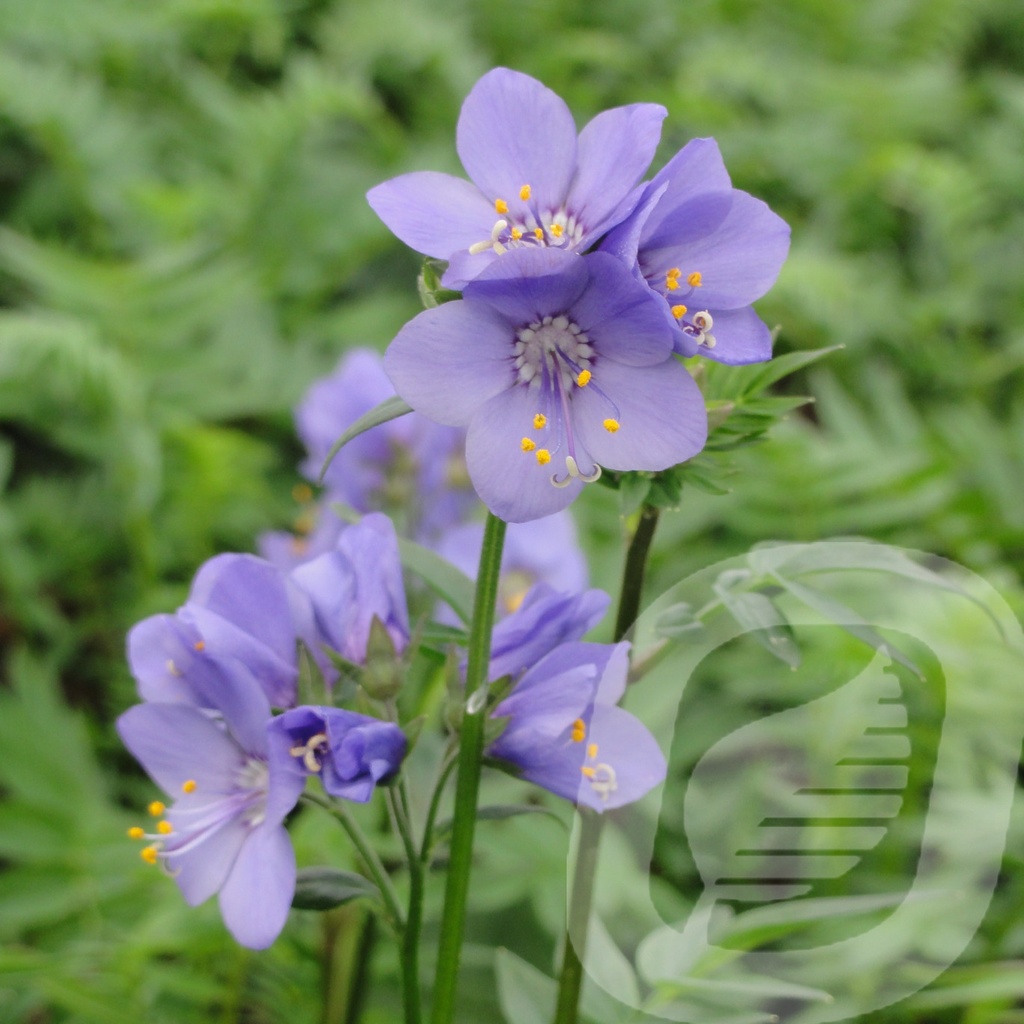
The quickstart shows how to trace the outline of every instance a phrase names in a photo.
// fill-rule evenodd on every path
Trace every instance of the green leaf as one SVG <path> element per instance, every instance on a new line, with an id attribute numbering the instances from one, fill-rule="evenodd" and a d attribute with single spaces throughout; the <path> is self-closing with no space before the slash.
<path id="1" fill-rule="evenodd" d="M 432 590 L 447 602 L 462 621 L 467 624 L 471 621 L 474 596 L 474 584 L 463 572 L 434 552 L 408 539 L 399 538 L 399 553 L 403 566 L 422 578 Z"/>
<path id="2" fill-rule="evenodd" d="M 355 421 L 337 440 L 328 453 L 321 468 L 317 483 L 322 484 L 326 473 L 331 463 L 341 448 L 356 437 L 377 426 L 411 412 L 412 408 L 401 398 L 396 395 L 385 400 Z"/>
<path id="3" fill-rule="evenodd" d="M 650 490 L 652 481 L 650 475 L 637 472 L 623 474 L 620 479 L 618 488 L 619 496 L 619 507 L 620 515 L 627 517 L 638 511 L 646 499 Z"/>
<path id="4" fill-rule="evenodd" d="M 735 593 L 725 584 L 720 581 L 714 588 L 726 608 L 740 626 L 772 654 L 793 669 L 799 666 L 801 657 L 788 621 L 772 600 L 763 593 L 752 591 Z"/>
<path id="5" fill-rule="evenodd" d="M 378 887 L 361 875 L 325 866 L 300 869 L 297 874 L 295 892 L 291 906 L 297 909 L 323 911 L 339 906 L 354 899 L 366 897 L 381 899 Z"/>
<path id="6" fill-rule="evenodd" d="M 742 392 L 743 396 L 752 395 L 764 391 L 774 383 L 815 362 L 834 352 L 842 350 L 845 346 L 835 345 L 815 350 L 791 352 L 774 358 L 762 364 L 757 364 L 758 368 L 747 380 Z"/>
<path id="7" fill-rule="evenodd" d="M 563 828 L 568 828 L 564 819 L 554 811 L 544 806 L 538 805 L 487 805 L 478 808 L 476 815 L 478 821 L 483 820 L 502 820 L 528 814 L 540 814 L 556 820 Z M 435 831 L 436 837 L 443 837 L 451 830 L 453 822 L 452 818 L 446 818 L 437 824 Z"/>
<path id="8" fill-rule="evenodd" d="M 556 982 L 506 948 L 497 948 L 495 955 L 495 968 L 499 1006 L 507 1024 L 549 1024 L 554 1010 L 557 991 Z"/>

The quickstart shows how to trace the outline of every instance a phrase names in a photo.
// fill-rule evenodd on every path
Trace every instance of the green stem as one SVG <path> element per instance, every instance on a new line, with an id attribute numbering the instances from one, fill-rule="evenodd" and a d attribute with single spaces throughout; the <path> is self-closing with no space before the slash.
<path id="1" fill-rule="evenodd" d="M 311 793 L 306 793 L 302 795 L 303 800 L 321 807 L 336 818 L 345 830 L 381 892 L 388 918 L 397 933 L 401 935 L 405 927 L 405 919 L 397 894 L 385 867 L 357 823 L 343 803 L 334 803 Z"/>
<path id="2" fill-rule="evenodd" d="M 429 867 L 434 841 L 434 828 L 444 789 L 448 779 L 457 762 L 457 756 L 449 754 L 443 764 L 438 776 L 431 799 L 424 827 L 420 851 L 420 859 L 425 869 Z"/>
<path id="3" fill-rule="evenodd" d="M 410 884 L 408 910 L 402 944 L 402 983 L 405 1024 L 421 1024 L 421 1000 L 419 970 L 419 945 L 423 906 L 423 868 L 412 833 L 408 813 L 408 799 L 404 779 L 398 783 L 399 791 L 390 790 L 387 795 L 405 850 L 409 868 Z"/>
<path id="4" fill-rule="evenodd" d="M 581 825 L 569 905 L 569 919 L 563 945 L 563 955 L 556 1006 L 555 1024 L 576 1024 L 583 979 L 583 967 L 603 820 L 602 815 L 580 808 Z M 626 636 L 638 617 L 648 556 L 660 514 L 659 509 L 644 505 L 641 511 L 639 521 L 628 548 L 623 573 L 614 637 L 616 643 Z"/>
<path id="5" fill-rule="evenodd" d="M 486 682 L 498 584 L 506 523 L 488 513 L 476 584 L 473 619 L 470 633 L 464 709 L 462 724 L 450 856 L 439 940 L 432 1024 L 450 1024 L 454 1017 L 455 1001 L 465 920 L 484 739 L 485 702 L 480 700 L 477 691 Z"/>

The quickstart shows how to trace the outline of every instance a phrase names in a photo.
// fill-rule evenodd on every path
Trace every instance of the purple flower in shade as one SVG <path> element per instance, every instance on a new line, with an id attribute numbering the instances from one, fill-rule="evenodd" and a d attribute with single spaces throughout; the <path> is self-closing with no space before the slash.
<path id="1" fill-rule="evenodd" d="M 151 835 L 138 826 L 129 832 L 135 838 L 150 840 L 141 853 L 147 862 L 164 864 L 190 905 L 198 905 L 218 891 L 222 916 L 229 930 L 241 944 L 255 949 L 269 946 L 283 927 L 295 888 L 295 855 L 282 822 L 301 794 L 303 779 L 269 770 L 266 729 L 271 710 L 264 692 L 241 663 L 230 659 L 206 662 L 210 674 L 197 682 L 201 691 L 196 698 L 208 711 L 190 703 L 146 703 L 132 707 L 117 720 L 118 731 L 127 748 L 174 803 L 168 808 L 156 801 L 149 810 L 161 818 Z"/>
<path id="2" fill-rule="evenodd" d="M 198 652 L 218 659 L 237 658 L 251 671 L 273 706 L 289 707 L 294 701 L 298 676 L 297 639 L 309 640 L 313 632 L 313 616 L 306 598 L 275 565 L 249 554 L 222 554 L 206 562 L 195 576 L 187 602 L 173 615 L 156 615 L 139 622 L 128 634 L 128 659 L 143 699 L 164 701 L 179 699 L 180 679 Z"/>
<path id="3" fill-rule="evenodd" d="M 357 436 L 336 454 L 325 473 L 326 502 L 339 501 L 361 513 L 382 510 L 403 518 L 403 533 L 427 541 L 445 528 L 464 519 L 474 500 L 466 472 L 463 452 L 465 432 L 430 421 L 414 413 L 387 422 Z M 297 430 L 309 454 L 301 467 L 308 480 L 316 482 L 330 450 L 341 435 L 357 419 L 396 393 L 384 369 L 381 355 L 371 350 L 357 349 L 346 354 L 332 374 L 312 385 L 295 411 Z M 320 544 L 334 545 L 328 538 L 335 515 L 324 511 L 305 551 L 292 549 L 296 564 L 314 557 Z M 280 542 L 274 542 L 273 553 L 281 554 Z"/>
<path id="4" fill-rule="evenodd" d="M 258 537 L 259 554 L 286 574 L 298 566 L 334 550 L 341 532 L 347 524 L 330 509 L 328 502 L 316 503 L 305 515 L 313 516 L 313 527 L 308 533 L 296 534 L 286 531 L 266 531 Z"/>
<path id="5" fill-rule="evenodd" d="M 607 645 L 575 642 L 563 644 L 534 665 L 495 709 L 491 717 L 508 719 L 505 729 L 488 750 L 490 755 L 517 767 L 519 776 L 564 798 L 599 811 L 609 810 L 638 800 L 666 777 L 666 760 L 652 735 L 636 717 L 616 705 L 626 687 L 629 644 Z"/>
<path id="6" fill-rule="evenodd" d="M 463 103 L 457 129 L 457 151 L 471 182 L 442 173 L 422 172 L 406 174 L 375 187 L 368 194 L 369 203 L 384 222 L 402 241 L 423 254 L 450 261 L 442 282 L 446 287 L 461 289 L 500 254 L 528 247 L 553 247 L 581 253 L 630 212 L 637 199 L 635 187 L 646 170 L 658 145 L 665 108 L 654 104 L 636 104 L 605 111 L 590 121 L 578 136 L 571 112 L 558 96 L 530 76 L 499 67 L 481 77 Z"/>
<path id="7" fill-rule="evenodd" d="M 489 679 L 496 680 L 506 675 L 515 676 L 562 644 L 577 640 L 597 624 L 607 609 L 610 599 L 605 592 L 595 589 L 574 593 L 557 592 L 545 584 L 537 584 L 528 592 L 518 608 L 499 622 L 493 629 Z"/>
<path id="8" fill-rule="evenodd" d="M 397 725 L 343 709 L 302 706 L 275 718 L 267 730 L 272 772 L 293 776 L 304 782 L 308 775 L 317 773 L 329 795 L 359 802 L 368 802 L 376 785 L 391 778 L 399 769 L 407 747 L 406 737 Z"/>
<path id="9" fill-rule="evenodd" d="M 607 253 L 580 256 L 555 249 L 523 249 L 508 253 L 465 287 L 464 298 L 420 313 L 401 330 L 385 354 L 385 366 L 400 395 L 416 410 L 441 423 L 468 427 L 466 454 L 469 474 L 477 493 L 494 514 L 512 523 L 551 515 L 568 505 L 584 485 L 600 476 L 600 465 L 613 470 L 663 470 L 697 454 L 706 440 L 707 420 L 701 393 L 682 365 L 672 357 L 672 328 L 662 306 L 622 263 Z"/>
<path id="10" fill-rule="evenodd" d="M 584 589 L 588 581 L 587 562 L 578 544 L 575 525 L 570 512 L 566 510 L 551 516 L 529 522 L 510 525 L 506 533 L 498 592 L 498 615 L 503 616 L 518 609 L 532 586 L 542 581 L 561 593 L 575 593 Z M 483 536 L 483 523 L 475 522 L 455 527 L 445 533 L 435 547 L 441 555 L 471 578 L 475 578 Z"/>
<path id="11" fill-rule="evenodd" d="M 348 526 L 341 532 L 335 550 L 300 566 L 291 573 L 291 580 L 308 597 L 315 616 L 317 642 L 325 644 L 353 663 L 364 664 L 373 619 L 379 618 L 399 653 L 409 641 L 409 622 L 395 530 L 390 520 L 382 513 L 370 513 L 357 524 Z"/>
<path id="12" fill-rule="evenodd" d="M 733 187 L 714 139 L 696 139 L 687 144 L 648 184 L 634 212 L 601 242 L 600 248 L 616 255 L 635 271 L 664 302 L 674 321 L 676 351 L 688 357 L 698 353 L 728 364 L 751 363 L 771 358 L 771 333 L 750 306 L 772 286 L 789 251 L 790 227 L 761 201 Z"/>

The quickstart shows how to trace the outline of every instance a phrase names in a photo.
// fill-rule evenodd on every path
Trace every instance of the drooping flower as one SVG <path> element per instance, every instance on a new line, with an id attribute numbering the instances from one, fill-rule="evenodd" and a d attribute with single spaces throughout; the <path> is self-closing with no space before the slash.
<path id="1" fill-rule="evenodd" d="M 564 798 L 601 812 L 636 801 L 666 778 L 666 761 L 654 737 L 636 717 L 616 705 L 626 689 L 629 644 L 607 645 L 576 642 L 561 645 L 529 669 L 507 697 L 492 712 L 494 718 L 508 720 L 503 732 L 488 748 L 489 755 L 517 767 L 519 776 Z"/>
<path id="2" fill-rule="evenodd" d="M 499 67 L 481 77 L 463 103 L 457 129 L 457 151 L 471 182 L 437 172 L 417 172 L 400 176 L 370 190 L 367 200 L 387 226 L 405 243 L 423 254 L 450 261 L 442 282 L 446 287 L 461 289 L 500 255 L 527 247 L 551 247 L 581 253 L 630 212 L 637 198 L 634 188 L 646 170 L 658 145 L 665 108 L 655 104 L 635 104 L 605 111 L 589 122 L 578 136 L 571 112 L 558 96 L 530 76 Z"/>
<path id="3" fill-rule="evenodd" d="M 121 739 L 157 785 L 174 801 L 168 809 L 160 800 L 150 805 L 150 812 L 159 819 L 152 833 L 137 825 L 129 833 L 133 838 L 149 840 L 141 855 L 146 862 L 162 864 L 173 877 L 190 905 L 198 905 L 219 891 L 220 909 L 227 927 L 241 944 L 255 949 L 269 946 L 283 927 L 294 892 L 296 861 L 283 821 L 298 799 L 304 781 L 269 769 L 266 730 L 271 710 L 264 692 L 239 661 L 207 659 L 195 703 L 145 703 L 129 709 L 116 722 Z"/>
<path id="4" fill-rule="evenodd" d="M 263 559 L 247 554 L 222 554 L 206 562 L 195 575 L 187 602 L 174 615 L 154 615 L 135 625 L 128 635 L 128 660 L 144 700 L 174 700 L 192 650 L 216 659 L 237 658 L 251 671 L 273 706 L 287 707 L 294 703 L 298 675 L 297 640 L 310 638 L 313 630 L 312 612 L 307 601 L 280 570 Z"/>
<path id="5" fill-rule="evenodd" d="M 771 333 L 750 305 L 772 286 L 788 253 L 790 229 L 763 201 L 733 187 L 714 139 L 692 140 L 651 180 L 632 214 L 610 232 L 599 247 L 617 256 L 650 286 L 665 304 L 674 321 L 676 351 L 688 357 L 697 353 L 724 363 L 737 364 L 762 361 L 771 357 Z"/>
<path id="6" fill-rule="evenodd" d="M 518 608 L 495 625 L 492 633 L 491 656 L 488 677 L 493 681 L 507 675 L 514 677 L 561 645 L 578 640 L 599 622 L 607 609 L 610 599 L 604 591 L 593 589 L 577 592 L 558 592 L 546 584 L 536 584 L 527 593 Z"/>
<path id="7" fill-rule="evenodd" d="M 292 549 L 296 564 L 318 555 L 325 544 L 332 547 L 339 521 L 329 509 L 331 501 L 344 503 L 360 513 L 383 510 L 400 521 L 403 534 L 429 542 L 444 529 L 463 520 L 474 502 L 464 463 L 464 432 L 432 421 L 413 413 L 379 425 L 353 439 L 334 456 L 324 476 L 325 493 L 317 525 L 303 551 Z M 335 442 L 353 422 L 395 393 L 378 353 L 363 348 L 348 352 L 331 375 L 311 385 L 295 411 L 297 431 L 308 453 L 300 469 L 311 482 L 317 482 L 324 463 Z"/>
<path id="8" fill-rule="evenodd" d="M 601 466 L 615 470 L 663 470 L 696 455 L 706 441 L 707 419 L 700 390 L 672 354 L 672 329 L 665 309 L 619 260 L 605 253 L 581 256 L 550 248 L 511 251 L 466 286 L 463 298 L 420 313 L 401 330 L 385 354 L 385 366 L 399 394 L 415 409 L 440 423 L 468 427 L 466 454 L 469 475 L 478 494 L 495 515 L 512 523 L 548 516 L 570 504 L 585 483 L 598 478 Z"/>
<path id="9" fill-rule="evenodd" d="M 314 612 L 317 637 L 313 647 L 324 644 L 357 665 L 365 663 L 370 631 L 375 618 L 381 622 L 398 652 L 403 651 L 409 640 L 409 622 L 395 530 L 388 517 L 380 513 L 372 513 L 342 531 L 334 550 L 300 566 L 291 573 L 291 580 L 308 598 Z"/>
<path id="10" fill-rule="evenodd" d="M 578 543 L 575 525 L 568 509 L 551 516 L 524 523 L 511 524 L 506 532 L 498 591 L 497 613 L 501 617 L 517 610 L 534 584 L 545 583 L 558 592 L 570 594 L 584 590 L 588 581 L 587 563 Z M 436 544 L 437 552 L 471 578 L 475 578 L 483 536 L 483 523 L 475 522 L 460 525 L 446 532 Z"/>
<path id="11" fill-rule="evenodd" d="M 368 802 L 376 785 L 391 778 L 398 770 L 405 755 L 407 744 L 406 736 L 397 725 L 354 712 L 338 708 L 302 706 L 275 718 L 268 728 L 271 766 L 274 771 L 295 776 L 303 781 L 311 774 L 319 775 L 326 792 L 333 796 L 359 802 Z"/>

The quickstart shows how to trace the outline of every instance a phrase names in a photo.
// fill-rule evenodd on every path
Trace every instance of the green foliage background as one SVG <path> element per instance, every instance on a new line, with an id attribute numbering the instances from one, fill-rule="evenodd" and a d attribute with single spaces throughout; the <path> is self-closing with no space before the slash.
<path id="1" fill-rule="evenodd" d="M 728 495 L 689 490 L 658 536 L 652 594 L 685 573 L 765 540 L 864 535 L 941 554 L 983 573 L 1020 611 L 1024 538 L 1024 12 L 1018 0 L 527 0 L 520 2 L 299 0 L 0 0 L 0 643 L 4 647 L 0 718 L 0 1022 L 317 1021 L 322 943 L 345 924 L 300 913 L 271 953 L 250 955 L 226 939 L 213 906 L 193 913 L 120 839 L 148 790 L 114 740 L 111 721 L 133 698 L 121 651 L 132 622 L 180 603 L 196 565 L 219 550 L 251 550 L 259 530 L 289 523 L 298 452 L 289 410 L 307 386 L 353 344 L 384 346 L 416 308 L 416 258 L 386 233 L 363 200 L 367 187 L 413 168 L 459 171 L 451 133 L 461 100 L 480 73 L 500 63 L 534 74 L 566 98 L 581 123 L 604 107 L 648 99 L 670 108 L 660 161 L 692 136 L 715 135 L 737 186 L 763 197 L 793 225 L 793 254 L 760 313 L 781 328 L 779 352 L 842 344 L 846 348 L 783 386 L 816 396 L 812 414 L 792 416 L 763 444 L 738 453 Z M 1024 875 L 1018 845 L 1009 857 L 989 928 L 967 958 L 977 966 L 952 999 L 889 1010 L 892 1020 L 1021 1022 Z M 489 890 L 474 934 L 525 951 L 550 948 L 552 909 L 537 911 L 531 880 L 559 906 L 564 862 L 555 859 Z M 592 487 L 577 509 L 599 585 L 615 587 L 623 532 L 613 493 Z M 466 1021 L 498 1014 L 483 946 L 469 950 Z M 395 965 L 381 947 L 366 1021 L 396 1019 Z M 306 863 L 347 852 L 304 817 L 296 839 Z M 494 872 L 510 850 L 532 848 L 525 824 L 495 824 Z M 694 879 L 666 865 L 677 899 Z"/>

